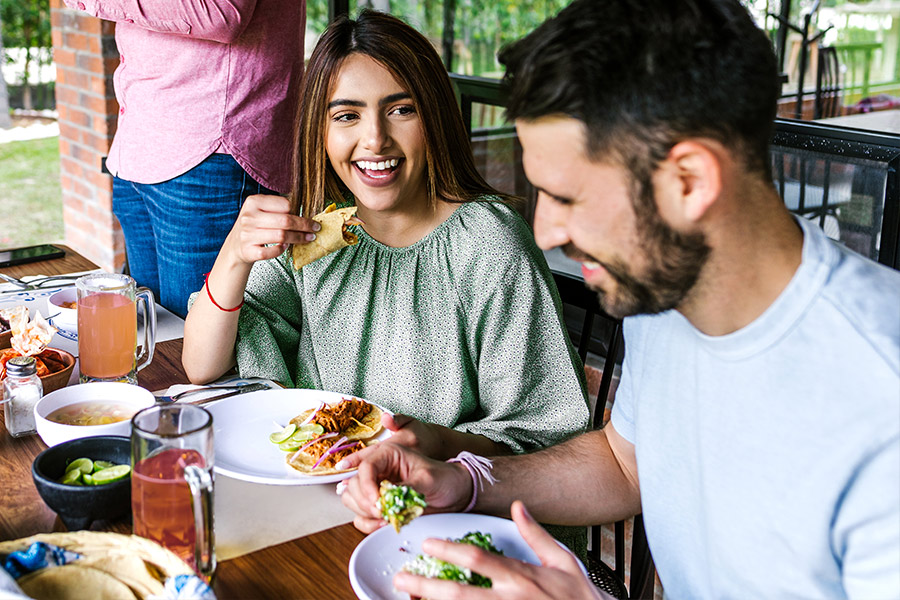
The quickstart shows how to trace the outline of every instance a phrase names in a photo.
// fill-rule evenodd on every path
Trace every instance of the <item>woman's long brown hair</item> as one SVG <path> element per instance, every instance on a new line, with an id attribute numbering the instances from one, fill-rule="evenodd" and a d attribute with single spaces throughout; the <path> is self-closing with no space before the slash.
<path id="1" fill-rule="evenodd" d="M 342 15 L 329 26 L 318 42 L 305 71 L 295 128 L 295 149 L 291 200 L 293 212 L 310 218 L 330 203 L 344 201 L 344 186 L 328 162 L 325 145 L 329 97 L 336 77 L 345 59 L 355 53 L 368 56 L 383 65 L 410 94 L 420 118 L 425 138 L 428 200 L 432 203 L 437 199 L 453 202 L 470 201 L 484 195 L 507 197 L 489 186 L 476 169 L 469 140 L 450 80 L 436 51 L 424 36 L 399 19 L 377 11 L 363 10 L 355 21 Z"/>

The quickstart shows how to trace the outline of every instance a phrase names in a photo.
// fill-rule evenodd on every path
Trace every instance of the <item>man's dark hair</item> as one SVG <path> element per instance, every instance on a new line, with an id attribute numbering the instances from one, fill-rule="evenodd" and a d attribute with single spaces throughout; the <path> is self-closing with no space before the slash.
<path id="1" fill-rule="evenodd" d="M 742 159 L 749 170 L 769 175 L 768 150 L 780 87 L 772 45 L 737 0 L 577 0 L 526 37 L 501 51 L 499 60 L 508 68 L 504 80 L 509 93 L 507 112 L 509 119 L 533 119 L 558 113 L 577 119 L 586 125 L 587 151 L 592 160 L 615 160 L 629 168 L 637 179 L 647 178 L 675 144 L 692 136 L 716 139 Z"/>

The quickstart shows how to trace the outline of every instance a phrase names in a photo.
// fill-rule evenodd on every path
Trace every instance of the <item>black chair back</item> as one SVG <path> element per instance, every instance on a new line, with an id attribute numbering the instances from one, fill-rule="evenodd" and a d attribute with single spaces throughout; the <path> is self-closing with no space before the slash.
<path id="1" fill-rule="evenodd" d="M 817 55 L 817 67 L 814 109 L 814 119 L 828 118 L 843 115 L 842 101 L 841 72 L 837 51 L 834 47 L 819 45 Z"/>

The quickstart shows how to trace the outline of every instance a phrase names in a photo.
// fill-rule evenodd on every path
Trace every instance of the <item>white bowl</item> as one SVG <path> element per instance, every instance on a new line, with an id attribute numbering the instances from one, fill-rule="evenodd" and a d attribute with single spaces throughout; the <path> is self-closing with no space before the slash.
<path id="1" fill-rule="evenodd" d="M 53 323 L 58 327 L 62 327 L 73 332 L 77 332 L 77 308 L 64 308 L 63 303 L 77 302 L 77 288 L 71 287 L 56 292 L 49 297 L 48 316 L 52 316 Z"/>
<path id="2" fill-rule="evenodd" d="M 115 382 L 94 382 L 65 387 L 46 395 L 36 403 L 34 410 L 37 432 L 46 445 L 52 446 L 74 439 L 104 435 L 130 436 L 131 420 L 127 419 L 114 423 L 93 426 L 67 425 L 48 420 L 47 416 L 57 409 L 81 402 L 101 401 L 127 405 L 134 408 L 134 412 L 153 405 L 156 400 L 150 391 L 135 385 Z"/>

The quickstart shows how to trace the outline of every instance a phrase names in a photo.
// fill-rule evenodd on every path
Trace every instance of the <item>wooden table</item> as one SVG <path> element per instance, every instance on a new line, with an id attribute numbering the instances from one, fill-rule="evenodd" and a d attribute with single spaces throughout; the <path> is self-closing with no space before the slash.
<path id="1" fill-rule="evenodd" d="M 274 598 L 281 599 L 310 598 L 354 598 L 348 577 L 348 564 L 351 552 L 365 536 L 348 524 L 219 563 L 213 586 L 218 599 Z M 36 455 L 46 447 L 38 436 L 15 439 L 8 435 L 4 424 L 0 430 L 0 540 L 14 539 L 44 532 L 65 531 L 63 524 L 39 497 L 31 478 L 31 464 Z M 138 374 L 139 384 L 151 390 L 162 389 L 174 384 L 188 382 L 181 364 L 182 339 L 157 343 L 153 362 Z M 69 249 L 65 258 L 2 269 L 4 273 L 18 277 L 34 274 L 60 274 L 97 268 L 89 261 Z M 130 519 L 111 522 L 95 522 L 90 529 L 123 533 L 131 533 Z M 285 507 L 289 510 L 314 510 L 314 507 Z"/>

